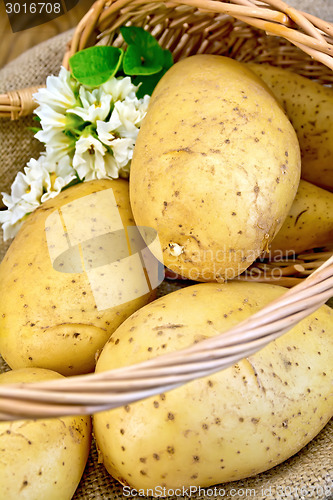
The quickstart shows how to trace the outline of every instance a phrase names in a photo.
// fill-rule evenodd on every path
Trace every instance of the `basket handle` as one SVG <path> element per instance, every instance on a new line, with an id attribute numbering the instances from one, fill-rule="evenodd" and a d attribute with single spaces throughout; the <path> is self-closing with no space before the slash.
<path id="1" fill-rule="evenodd" d="M 32 87 L 11 91 L 5 94 L 0 94 L 0 118 L 9 118 L 12 120 L 16 120 L 21 117 L 25 116 L 30 115 L 37 106 L 37 103 L 34 101 L 32 96 L 36 93 L 41 86 L 36 86 Z"/>

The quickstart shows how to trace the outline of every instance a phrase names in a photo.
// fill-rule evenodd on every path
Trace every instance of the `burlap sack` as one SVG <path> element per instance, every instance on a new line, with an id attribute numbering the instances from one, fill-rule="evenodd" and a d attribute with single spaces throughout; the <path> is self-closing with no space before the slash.
<path id="1" fill-rule="evenodd" d="M 332 420 L 313 441 L 297 454 L 279 466 L 249 479 L 221 485 L 211 490 L 206 490 L 206 494 L 193 495 L 197 499 L 222 498 L 251 498 L 272 500 L 283 499 L 299 499 L 308 498 L 328 500 L 333 497 L 333 425 Z M 67 32 L 29 50 L 0 71 L 0 93 L 10 90 L 45 83 L 46 75 L 58 73 L 65 47 L 71 36 L 71 32 Z M 9 191 L 11 183 L 17 171 L 23 168 L 31 157 L 37 157 L 42 147 L 27 128 L 33 125 L 32 117 L 28 117 L 15 122 L 0 119 L 0 145 L 1 154 L 0 177 L 0 191 Z M 119 500 L 125 498 L 135 498 L 131 495 L 123 495 L 123 489 L 106 471 L 103 465 L 99 464 L 96 449 L 93 442 L 90 458 L 83 477 L 74 496 L 74 500 L 109 499 Z M 8 245 L 3 244 L 1 238 L 0 249 L 0 259 L 2 258 Z M 159 294 L 168 293 L 172 287 L 164 286 L 160 289 Z M 0 372 L 9 369 L 0 357 Z M 184 490 L 184 498 L 189 494 Z"/>

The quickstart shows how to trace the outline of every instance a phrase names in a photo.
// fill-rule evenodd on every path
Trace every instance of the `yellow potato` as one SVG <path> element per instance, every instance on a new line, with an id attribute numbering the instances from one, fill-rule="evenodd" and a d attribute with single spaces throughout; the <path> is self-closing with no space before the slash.
<path id="1" fill-rule="evenodd" d="M 69 417 L 35 420 L 0 421 L 0 447 L 1 451 L 0 482 L 0 498 L 8 500 L 70 500 L 79 484 L 89 454 L 91 438 L 91 420 L 89 416 L 75 416 Z M 59 374 L 52 371 L 38 368 L 27 368 L 4 373 L 0 375 L 0 384 L 8 384 L 22 382 L 33 382 L 63 378 Z"/>
<path id="2" fill-rule="evenodd" d="M 301 179 L 297 193 L 287 218 L 282 227 L 273 240 L 270 246 L 271 254 L 276 256 L 287 253 L 291 256 L 291 253 L 296 254 L 308 249 L 332 244 L 333 240 L 333 193 L 325 190 Z"/>
<path id="3" fill-rule="evenodd" d="M 100 350 L 109 337 L 125 318 L 149 301 L 153 296 L 144 274 L 139 254 L 134 252 L 128 259 L 128 234 L 122 228 L 134 226 L 128 195 L 128 181 L 119 179 L 91 181 L 71 187 L 45 203 L 30 215 L 11 245 L 0 267 L 0 352 L 11 368 L 34 367 L 50 368 L 66 376 L 94 371 L 96 352 Z"/>
<path id="4" fill-rule="evenodd" d="M 249 63 L 248 67 L 264 80 L 285 110 L 297 134 L 301 150 L 302 164 L 301 174 L 302 178 L 314 184 L 333 191 L 333 164 L 332 160 L 333 152 L 333 89 L 284 69 L 264 64 Z"/>
<path id="5" fill-rule="evenodd" d="M 132 210 L 136 223 L 157 230 L 162 247 L 164 264 L 176 273 L 198 281 L 222 280 L 240 274 L 264 251 L 279 229 L 288 213 L 297 190 L 300 174 L 300 152 L 295 132 L 282 109 L 263 82 L 244 65 L 226 57 L 209 55 L 195 55 L 176 63 L 162 78 L 153 92 L 147 114 L 138 135 L 131 168 L 130 181 L 130 197 Z"/>
<path id="6" fill-rule="evenodd" d="M 94 432 L 103 462 L 109 472 L 122 483 L 138 489 L 163 487 L 206 486 L 248 477 L 275 466 L 294 454 L 309 442 L 324 426 L 332 415 L 332 399 L 333 311 L 327 306 L 323 306 L 280 338 L 257 353 L 221 372 L 196 380 L 176 389 L 121 408 L 96 414 L 93 420 Z M 246 318 L 283 293 L 286 289 L 268 284 L 231 282 L 226 284 L 204 283 L 187 287 L 156 300 L 135 313 L 120 326 L 105 346 L 96 365 L 97 373 L 138 362 L 180 349 L 224 331 Z"/>

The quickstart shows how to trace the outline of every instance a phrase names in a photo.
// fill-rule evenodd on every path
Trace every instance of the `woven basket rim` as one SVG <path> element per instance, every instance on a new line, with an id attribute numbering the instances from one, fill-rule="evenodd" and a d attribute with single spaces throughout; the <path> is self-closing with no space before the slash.
<path id="1" fill-rule="evenodd" d="M 0 421 L 27 418 L 42 418 L 69 415 L 90 414 L 129 404 L 152 395 L 164 392 L 195 379 L 211 374 L 231 366 L 246 357 L 256 352 L 291 329 L 297 323 L 314 312 L 331 297 L 333 288 L 333 255 L 307 278 L 253 315 L 227 331 L 197 343 L 187 348 L 165 354 L 140 363 L 109 371 L 84 375 L 72 376 L 62 379 L 32 383 L 0 384 Z"/>
<path id="2" fill-rule="evenodd" d="M 112 32 L 127 20 L 132 10 L 136 8 L 144 13 L 149 9 L 155 14 L 158 9 L 173 11 L 183 9 L 181 14 L 186 15 L 183 11 L 201 13 L 208 13 L 212 18 L 216 15 L 229 16 L 260 30 L 269 35 L 277 36 L 289 41 L 308 55 L 314 60 L 333 70 L 333 24 L 325 21 L 315 16 L 291 7 L 282 0 L 267 0 L 263 1 L 253 0 L 175 0 L 168 2 L 157 0 L 97 0 L 78 24 L 71 40 L 64 55 L 63 66 L 68 68 L 69 58 L 77 51 L 99 42 L 105 37 L 110 37 Z M 36 106 L 33 96 L 37 89 L 33 88 L 18 89 L 0 95 L 0 118 L 10 118 L 14 120 L 32 113 Z"/>
<path id="3" fill-rule="evenodd" d="M 40 384 L 0 386 L 0 419 L 15 419 L 27 416 L 51 416 L 69 414 L 88 414 L 132 402 L 150 394 L 155 394 L 198 377 L 230 366 L 244 357 L 257 351 L 269 342 L 282 334 L 325 302 L 331 296 L 333 285 L 333 256 L 307 278 L 257 314 L 232 329 L 228 333 L 224 333 L 186 350 L 177 351 L 166 356 L 166 371 L 164 370 L 163 357 L 138 365 L 134 365 L 120 371 L 119 375 L 125 378 L 127 387 L 118 386 L 113 373 L 105 372 L 103 376 L 95 374 L 68 378 L 64 381 L 44 382 Z M 180 2 L 164 2 L 136 0 L 98 0 L 79 24 L 64 59 L 68 61 L 69 55 L 90 43 L 92 33 L 99 41 L 102 36 L 109 36 L 119 23 L 119 16 L 130 13 L 132 7 L 140 10 L 153 5 L 173 9 L 182 5 L 185 10 L 192 9 L 194 4 L 196 10 L 218 9 L 218 14 L 230 16 L 230 12 L 242 22 L 248 22 L 258 28 L 258 9 L 262 17 L 259 27 L 275 31 L 279 25 L 279 35 L 285 38 L 292 26 L 295 31 L 304 30 L 312 40 L 312 47 L 300 47 L 321 63 L 327 60 L 333 69 L 333 56 L 328 53 L 333 47 L 333 26 L 289 7 L 281 0 L 267 0 L 264 6 L 255 0 L 233 0 L 229 2 L 205 0 L 184 0 Z M 115 15 L 117 19 L 112 28 L 105 27 Z M 91 383 L 91 392 L 84 393 L 84 389 L 87 382 Z M 170 380 L 170 365 L 175 371 L 174 379 Z M 128 381 L 133 383 L 134 390 L 128 390 Z M 97 397 L 99 385 L 102 381 L 100 397 Z M 80 393 L 80 399 L 74 395 L 78 389 Z M 250 15 L 249 4 L 255 7 Z M 247 341 L 239 344 L 240 336 Z M 300 44 L 298 40 L 292 40 L 295 45 Z M 274 28 L 271 20 L 275 17 Z"/>

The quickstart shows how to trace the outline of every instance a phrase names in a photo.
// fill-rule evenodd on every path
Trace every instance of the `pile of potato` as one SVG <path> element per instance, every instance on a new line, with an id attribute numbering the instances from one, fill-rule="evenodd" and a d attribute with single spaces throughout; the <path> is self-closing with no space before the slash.
<path id="1" fill-rule="evenodd" d="M 242 273 L 265 252 L 299 251 L 332 243 L 333 229 L 333 90 L 277 68 L 240 63 L 222 56 L 196 55 L 176 63 L 160 81 L 155 90 L 136 143 L 129 180 L 95 180 L 69 188 L 31 214 L 10 247 L 0 267 L 0 353 L 14 371 L 0 375 L 0 383 L 37 380 L 113 369 L 171 352 L 227 330 L 284 293 L 284 289 L 276 285 L 227 281 Z M 248 477 L 277 465 L 301 449 L 322 429 L 333 414 L 332 394 L 333 313 L 327 305 L 322 307 L 276 341 L 226 370 L 192 382 L 164 394 L 93 416 L 94 433 L 101 457 L 108 471 L 123 484 L 143 489 L 158 487 L 206 486 Z M 0 498 L 70 499 L 81 477 L 90 447 L 90 417 L 68 417 L 52 420 L 8 422 L 0 423 L 0 447 L 3 451 L 0 475 Z M 197 282 L 155 300 L 152 277 L 139 265 L 127 230 L 136 226 L 155 230 L 160 245 L 150 247 L 157 260 L 176 273 Z M 82 210 L 71 210 L 78 201 Z"/>

